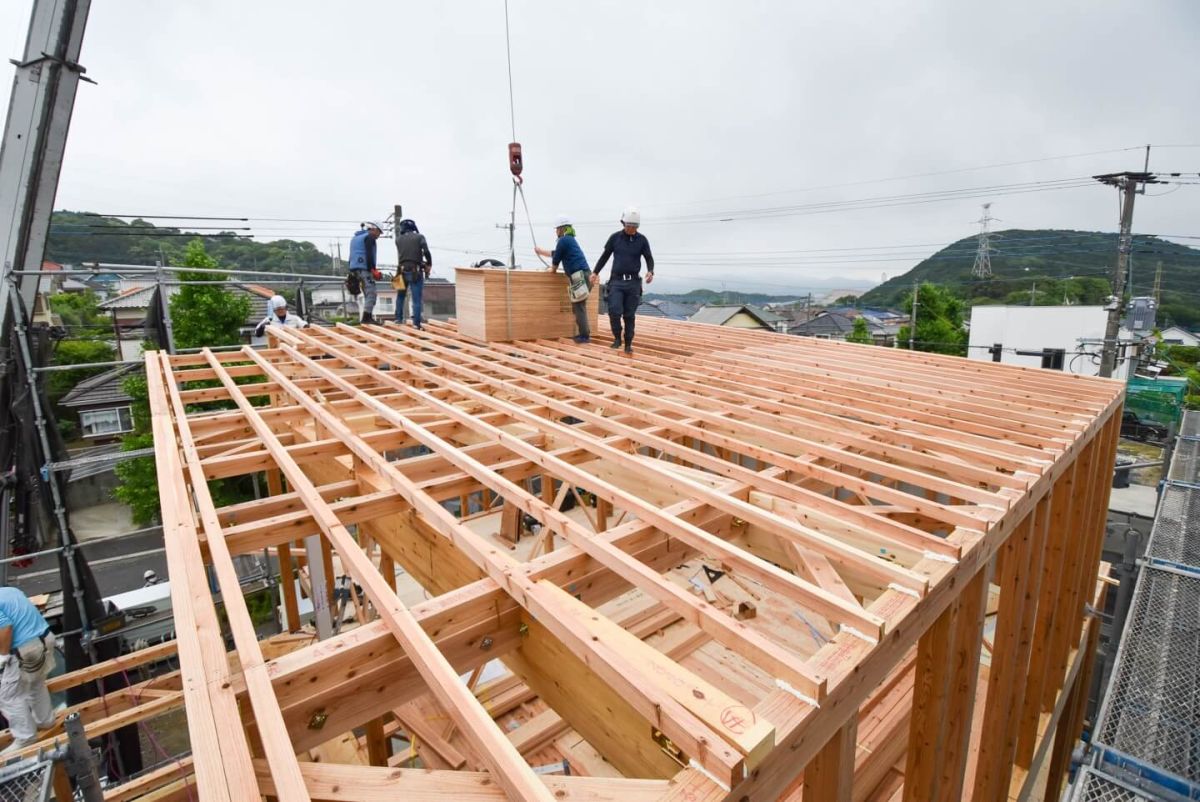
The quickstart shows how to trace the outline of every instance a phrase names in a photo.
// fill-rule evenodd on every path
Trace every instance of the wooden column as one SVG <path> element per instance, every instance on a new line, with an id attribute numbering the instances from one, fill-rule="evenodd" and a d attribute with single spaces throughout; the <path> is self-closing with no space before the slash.
<path id="1" fill-rule="evenodd" d="M 986 606 L 992 575 L 992 569 L 990 564 L 977 572 L 963 591 L 955 619 L 952 685 L 946 710 L 946 730 L 942 743 L 942 754 L 938 756 L 941 776 L 933 794 L 928 798 L 937 802 L 958 802 L 962 799 L 981 655 Z"/>
<path id="2" fill-rule="evenodd" d="M 819 800 L 823 802 L 850 802 L 854 773 L 857 727 L 857 713 L 842 726 L 805 768 L 803 787 L 805 800 Z"/>
<path id="3" fill-rule="evenodd" d="M 1004 752 L 1003 743 L 1008 720 L 1008 711 L 1013 701 L 1010 696 L 1016 666 L 1012 660 L 1018 652 L 1018 642 L 1022 619 L 1022 605 L 1028 578 L 1030 560 L 1034 538 L 1036 510 L 1026 516 L 1002 547 L 997 557 L 999 582 L 1001 593 L 987 689 L 987 695 L 973 786 L 975 800 L 997 800 L 1003 787 L 1000 782 L 1003 771 L 1001 764 Z"/>
<path id="4" fill-rule="evenodd" d="M 903 802 L 926 802 L 935 798 L 937 786 L 941 778 L 940 764 L 949 723 L 946 716 L 953 672 L 955 618 L 958 605 L 957 600 L 943 612 L 918 643 L 905 774 Z"/>
<path id="5" fill-rule="evenodd" d="M 298 603 L 290 544 L 286 541 L 279 544 L 276 549 L 279 566 L 281 589 L 288 626 L 288 631 L 293 633 L 298 631 L 300 627 Z M 269 495 L 273 496 L 282 494 L 283 490 L 281 473 L 276 469 L 266 471 L 266 482 Z"/>

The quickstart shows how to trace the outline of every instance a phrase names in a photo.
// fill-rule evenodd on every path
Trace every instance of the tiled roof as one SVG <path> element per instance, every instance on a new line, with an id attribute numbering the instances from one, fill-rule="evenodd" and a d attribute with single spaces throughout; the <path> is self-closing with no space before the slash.
<path id="1" fill-rule="evenodd" d="M 126 365 L 105 372 L 81 381 L 59 401 L 62 406 L 72 408 L 110 404 L 115 406 L 128 403 L 132 400 L 123 390 L 121 386 L 123 381 L 130 373 L 141 369 L 141 365 Z"/>

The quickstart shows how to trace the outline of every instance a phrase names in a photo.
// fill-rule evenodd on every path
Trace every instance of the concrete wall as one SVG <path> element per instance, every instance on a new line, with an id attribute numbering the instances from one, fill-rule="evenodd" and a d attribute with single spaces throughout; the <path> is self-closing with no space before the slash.
<path id="1" fill-rule="evenodd" d="M 993 358 L 987 349 L 998 342 L 1005 348 L 1000 359 L 1003 363 L 1036 368 L 1042 366 L 1041 349 L 1064 349 L 1063 371 L 1083 375 L 1096 376 L 1099 372 L 1099 355 L 1107 321 L 1107 311 L 1101 306 L 977 306 L 972 309 L 970 323 L 969 358 L 989 361 Z M 1120 361 L 1113 377 L 1124 379 L 1127 373 L 1127 362 Z M 1037 351 L 1039 355 L 1018 355 L 1012 350 Z"/>

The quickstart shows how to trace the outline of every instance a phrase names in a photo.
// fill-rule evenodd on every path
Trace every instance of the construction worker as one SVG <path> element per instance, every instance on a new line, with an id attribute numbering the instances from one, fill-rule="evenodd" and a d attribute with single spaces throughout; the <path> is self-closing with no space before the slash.
<path id="1" fill-rule="evenodd" d="M 393 286 L 397 291 L 395 318 L 397 324 L 403 324 L 406 295 L 412 294 L 412 321 L 415 328 L 422 329 L 423 281 L 430 275 L 432 268 L 432 258 L 425 236 L 419 232 L 416 222 L 408 218 L 400 221 L 396 241 L 398 257 L 398 274 L 393 280 Z"/>
<path id="2" fill-rule="evenodd" d="M 608 308 L 611 327 L 614 339 L 610 347 L 615 349 L 621 347 L 623 339 L 625 353 L 631 355 L 636 311 L 642 295 L 641 260 L 645 259 L 647 272 L 646 284 L 652 283 L 654 274 L 654 261 L 647 238 L 639 232 L 640 214 L 636 208 L 629 207 L 624 211 L 621 218 L 622 230 L 611 235 L 607 241 L 591 277 L 593 287 L 609 258 L 613 256 L 613 265 L 608 285 Z"/>
<path id="3" fill-rule="evenodd" d="M 55 638 L 41 614 L 23 592 L 16 588 L 4 586 L 0 588 L 0 711 L 8 721 L 13 741 L 1 754 L 17 751 L 37 741 L 37 731 L 54 725 L 55 717 L 45 679 L 54 667 Z"/>
<path id="4" fill-rule="evenodd" d="M 292 315 L 288 309 L 288 304 L 285 298 L 279 295 L 274 295 L 268 302 L 268 313 L 266 317 L 256 328 L 254 332 L 254 337 L 264 337 L 267 326 L 276 325 L 291 328 L 305 328 L 308 323 L 297 315 Z"/>
<path id="5" fill-rule="evenodd" d="M 375 322 L 373 314 L 377 296 L 376 280 L 383 278 L 376 265 L 376 241 L 382 232 L 380 225 L 374 222 L 366 222 L 353 236 L 350 243 L 348 268 L 349 274 L 347 285 L 352 295 L 362 294 L 364 299 L 361 323 L 370 324 Z"/>
<path id="6" fill-rule="evenodd" d="M 556 272 L 561 263 L 569 283 L 588 280 L 590 269 L 585 256 L 576 238 L 576 233 L 569 218 L 561 215 L 556 222 L 555 232 L 557 239 L 556 245 L 553 251 L 535 247 L 535 251 L 541 256 L 551 258 L 550 272 Z M 574 339 L 575 343 L 586 344 L 590 342 L 590 328 L 587 311 L 587 296 L 576 302 L 572 297 L 572 308 L 578 332 Z"/>
<path id="7" fill-rule="evenodd" d="M 143 577 L 144 582 L 143 587 L 149 587 L 158 584 L 159 580 L 156 571 L 149 569 L 144 572 Z"/>

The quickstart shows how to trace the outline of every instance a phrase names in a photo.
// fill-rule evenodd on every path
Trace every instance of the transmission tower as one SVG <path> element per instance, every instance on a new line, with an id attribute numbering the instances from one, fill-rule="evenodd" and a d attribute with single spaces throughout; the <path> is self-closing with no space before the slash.
<path id="1" fill-rule="evenodd" d="M 991 203 L 984 203 L 982 207 L 982 215 L 979 221 L 981 227 L 977 252 L 972 270 L 973 278 L 985 279 L 993 277 L 990 260 L 990 240 L 989 223 L 997 218 L 990 217 L 990 209 Z"/>

